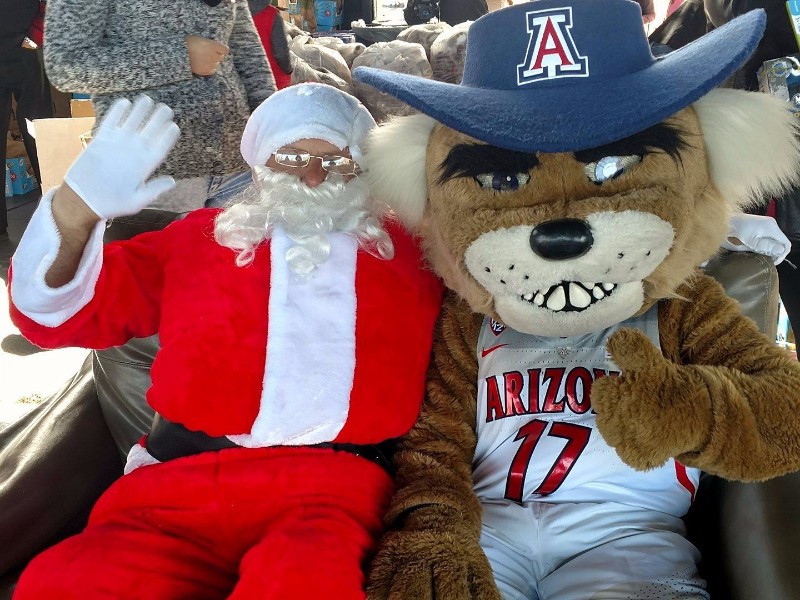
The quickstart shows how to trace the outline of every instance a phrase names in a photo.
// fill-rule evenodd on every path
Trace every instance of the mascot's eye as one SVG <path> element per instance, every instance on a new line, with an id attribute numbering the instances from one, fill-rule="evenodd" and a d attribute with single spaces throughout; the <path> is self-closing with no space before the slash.
<path id="1" fill-rule="evenodd" d="M 528 183 L 530 176 L 526 173 L 492 172 L 494 173 L 485 173 L 477 175 L 475 178 L 483 189 L 491 189 L 495 191 L 513 191 Z"/>
<path id="2" fill-rule="evenodd" d="M 613 179 L 619 176 L 627 170 L 641 162 L 642 157 L 637 155 L 632 155 L 628 156 L 612 156 L 604 157 L 595 162 L 587 163 L 584 168 L 587 178 L 593 182 L 599 184 L 605 181 Z"/>

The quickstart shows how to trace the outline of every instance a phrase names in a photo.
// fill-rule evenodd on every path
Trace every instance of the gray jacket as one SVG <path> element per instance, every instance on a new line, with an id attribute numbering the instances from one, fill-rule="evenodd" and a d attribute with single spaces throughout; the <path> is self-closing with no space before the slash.
<path id="1" fill-rule="evenodd" d="M 248 170 L 238 149 L 248 115 L 274 91 L 274 82 L 263 47 L 253 24 L 246 0 L 224 0 L 213 8 L 200 0 L 49 0 L 47 5 L 44 55 L 47 74 L 55 86 L 63 91 L 91 93 L 98 122 L 113 101 L 120 97 L 133 98 L 143 93 L 171 107 L 181 131 L 180 141 L 158 173 L 171 175 L 177 179 L 228 174 Z M 192 75 L 184 38 L 188 35 L 202 36 L 226 44 L 231 50 L 214 75 L 205 77 Z"/>

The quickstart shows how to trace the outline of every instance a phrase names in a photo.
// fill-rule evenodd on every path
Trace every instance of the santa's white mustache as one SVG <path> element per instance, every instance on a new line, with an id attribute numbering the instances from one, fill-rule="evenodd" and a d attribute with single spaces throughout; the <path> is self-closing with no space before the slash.
<path id="1" fill-rule="evenodd" d="M 238 251 L 236 261 L 241 267 L 252 262 L 256 246 L 269 237 L 274 227 L 280 227 L 295 244 L 287 254 L 287 259 L 298 274 L 306 276 L 327 259 L 330 249 L 326 234 L 334 231 L 354 234 L 364 249 L 384 259 L 394 256 L 391 241 L 379 222 L 384 212 L 371 201 L 366 184 L 357 177 L 347 182 L 341 175 L 329 174 L 325 181 L 314 187 L 307 186 L 296 176 L 271 170 L 265 167 L 255 167 L 254 172 L 254 183 L 230 201 L 228 207 L 216 218 L 215 237 L 220 244 Z"/>

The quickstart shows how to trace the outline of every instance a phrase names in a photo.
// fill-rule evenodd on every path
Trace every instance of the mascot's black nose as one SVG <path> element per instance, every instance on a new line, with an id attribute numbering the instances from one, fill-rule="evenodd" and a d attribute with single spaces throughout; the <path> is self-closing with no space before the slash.
<path id="1" fill-rule="evenodd" d="M 545 259 L 554 260 L 563 260 L 576 258 L 588 252 L 593 243 L 593 237 L 590 227 L 585 221 L 567 218 L 545 222 L 535 227 L 532 231 L 530 237 L 530 245 L 535 254 Z"/>

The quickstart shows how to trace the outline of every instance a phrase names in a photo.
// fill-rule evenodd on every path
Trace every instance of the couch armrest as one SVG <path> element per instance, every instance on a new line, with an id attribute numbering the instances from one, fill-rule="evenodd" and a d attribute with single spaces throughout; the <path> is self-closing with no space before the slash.
<path id="1" fill-rule="evenodd" d="M 772 600 L 793 600 L 797 598 L 800 587 L 800 570 L 797 566 L 797 553 L 800 546 L 800 522 L 797 511 L 800 494 L 800 472 L 757 484 L 748 484 L 725 481 L 720 481 L 720 543 L 724 568 L 730 583 L 730 600 L 751 600 L 755 598 L 768 598 Z"/>
<path id="2" fill-rule="evenodd" d="M 746 484 L 728 481 L 708 475 L 703 475 L 696 502 L 686 519 L 690 538 L 699 548 L 702 555 L 701 572 L 708 582 L 712 598 L 724 598 L 728 600 L 751 600 L 755 598 L 768 598 L 772 600 L 793 600 L 800 589 L 800 571 L 795 565 L 796 548 L 800 547 L 800 522 L 793 509 L 800 497 L 800 473 L 761 483 Z M 779 301 L 777 270 L 770 259 L 759 254 L 722 251 L 707 264 L 704 270 L 722 284 L 728 295 L 739 302 L 745 315 L 754 320 L 759 329 L 771 339 L 776 338 Z"/>
<path id="3" fill-rule="evenodd" d="M 772 340 L 776 340 L 779 305 L 779 291 L 777 270 L 771 259 L 763 255 L 747 252 L 732 252 L 722 249 L 718 255 L 711 259 L 704 268 L 705 273 L 717 280 L 724 288 L 727 294 L 739 302 L 743 314 L 753 320 L 761 332 L 765 334 Z"/>

